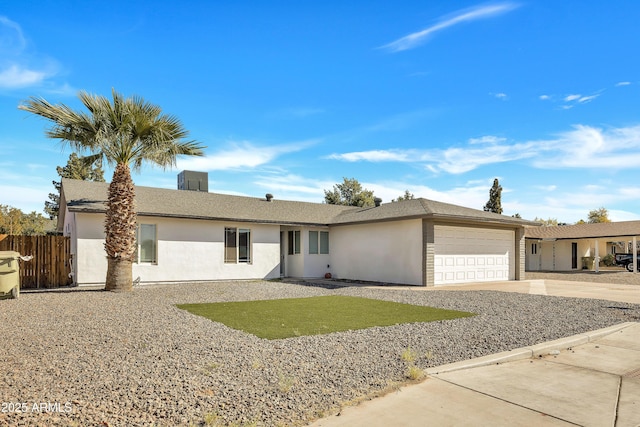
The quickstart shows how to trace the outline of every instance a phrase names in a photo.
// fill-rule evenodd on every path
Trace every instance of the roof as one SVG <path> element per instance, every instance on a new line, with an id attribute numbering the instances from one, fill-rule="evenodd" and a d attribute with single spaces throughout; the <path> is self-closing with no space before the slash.
<path id="1" fill-rule="evenodd" d="M 531 239 L 549 240 L 554 239 L 560 240 L 567 239 L 600 238 L 613 237 L 625 237 L 640 236 L 640 221 L 626 221 L 622 222 L 590 223 L 560 226 L 527 227 L 525 231 L 525 237 Z"/>
<path id="2" fill-rule="evenodd" d="M 507 224 L 519 226 L 536 224 L 529 221 L 497 214 L 425 199 L 419 199 L 383 204 L 377 207 L 362 208 L 347 206 L 282 200 L 239 196 L 214 193 L 135 186 L 136 207 L 137 215 L 246 222 L 273 223 L 285 225 L 313 225 L 322 226 L 421 218 L 472 220 L 477 222 Z M 105 211 L 109 183 L 62 179 L 61 204 L 65 204 L 70 212 L 90 212 L 101 213 Z"/>

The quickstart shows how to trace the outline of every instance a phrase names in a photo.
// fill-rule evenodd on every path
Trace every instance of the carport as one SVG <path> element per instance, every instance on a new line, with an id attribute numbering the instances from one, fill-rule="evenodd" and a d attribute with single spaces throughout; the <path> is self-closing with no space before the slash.
<path id="1" fill-rule="evenodd" d="M 532 271 L 568 271 L 582 269 L 585 261 L 598 261 L 607 254 L 626 253 L 633 253 L 633 272 L 637 272 L 638 238 L 640 234 L 640 221 L 626 221 L 624 222 L 616 222 L 559 226 L 527 227 L 525 231 L 526 249 L 525 255 L 526 261 L 526 269 Z M 593 262 L 592 268 L 595 272 L 599 272 L 599 262 Z"/>

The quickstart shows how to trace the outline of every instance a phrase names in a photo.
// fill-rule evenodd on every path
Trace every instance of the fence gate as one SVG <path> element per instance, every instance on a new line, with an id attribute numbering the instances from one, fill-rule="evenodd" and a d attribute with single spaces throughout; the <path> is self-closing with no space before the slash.
<path id="1" fill-rule="evenodd" d="M 20 261 L 20 278 L 21 288 L 53 288 L 72 284 L 72 280 L 69 276 L 71 271 L 70 258 L 70 237 L 48 235 L 42 236 L 0 235 L 0 251 L 15 251 L 24 256 L 29 255 L 33 256 L 33 260 L 26 262 Z"/>

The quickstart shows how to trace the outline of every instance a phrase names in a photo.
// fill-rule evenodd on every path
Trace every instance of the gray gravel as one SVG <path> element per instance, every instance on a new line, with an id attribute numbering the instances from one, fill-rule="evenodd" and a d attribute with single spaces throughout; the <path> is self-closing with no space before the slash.
<path id="1" fill-rule="evenodd" d="M 387 391 L 405 381 L 408 363 L 399 356 L 409 347 L 418 354 L 414 364 L 422 369 L 551 340 L 628 321 L 640 321 L 640 306 L 615 302 L 485 291 L 477 292 L 424 291 L 353 287 L 329 289 L 301 284 L 257 281 L 137 287 L 132 294 L 117 294 L 84 289 L 23 293 L 19 300 L 0 300 L 0 319 L 4 333 L 0 363 L 0 425 L 91 425 L 114 426 L 156 425 L 252 425 L 277 426 L 304 425 L 315 418 L 331 414 L 345 404 Z M 175 308 L 176 303 L 208 302 L 301 297 L 332 294 L 351 295 L 475 312 L 475 317 L 440 322 L 408 324 L 324 335 L 271 341 L 257 338 Z M 16 413 L 16 403 L 24 404 L 25 412 Z"/>

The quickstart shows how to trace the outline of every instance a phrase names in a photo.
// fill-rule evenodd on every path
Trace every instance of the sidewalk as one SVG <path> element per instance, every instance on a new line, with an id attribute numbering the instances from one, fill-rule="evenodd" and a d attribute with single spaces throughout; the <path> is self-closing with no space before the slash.
<path id="1" fill-rule="evenodd" d="M 420 384 L 407 386 L 394 393 L 344 409 L 340 414 L 316 421 L 312 427 L 366 426 L 371 427 L 404 426 L 568 426 L 640 426 L 640 323 L 624 323 L 612 327 L 530 347 L 429 369 L 427 379 Z"/>
<path id="2" fill-rule="evenodd" d="M 466 426 L 579 426 L 640 427 L 640 323 L 628 322 L 600 330 L 520 349 L 428 369 L 426 380 L 419 384 L 403 387 L 398 391 L 342 410 L 340 414 L 318 420 L 309 427 Z M 450 291 L 491 290 L 570 297 L 589 298 L 640 304 L 640 290 L 638 286 L 600 283 L 547 280 L 527 280 L 511 282 L 480 283 L 431 288 L 416 288 L 416 291 Z"/>

